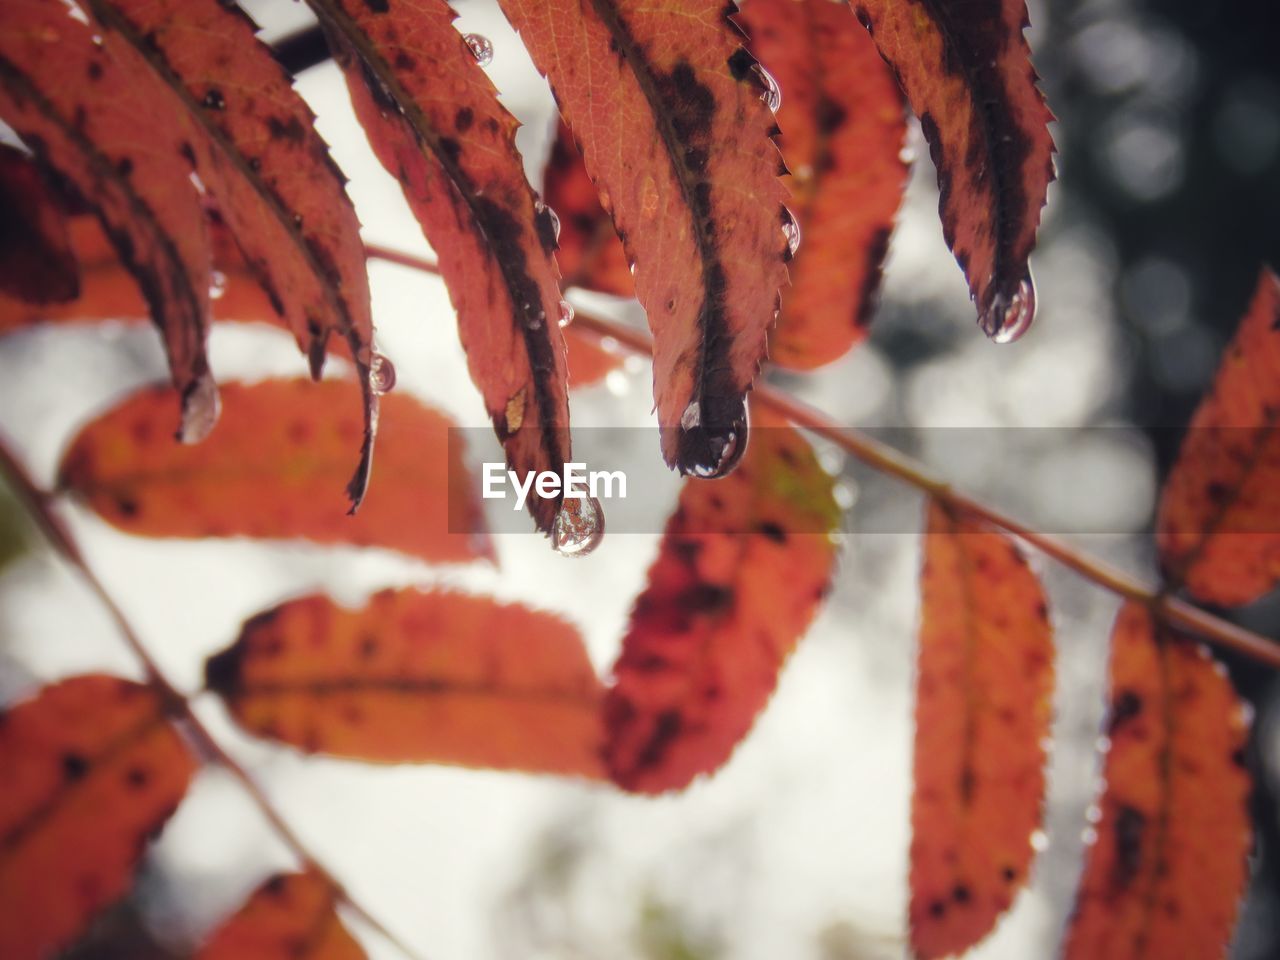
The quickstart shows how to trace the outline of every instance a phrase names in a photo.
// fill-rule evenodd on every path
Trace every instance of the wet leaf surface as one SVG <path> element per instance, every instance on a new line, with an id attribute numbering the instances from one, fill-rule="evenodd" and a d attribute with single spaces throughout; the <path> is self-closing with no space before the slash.
<path id="1" fill-rule="evenodd" d="M 880 52 L 894 70 L 923 129 L 938 176 L 943 235 L 964 272 L 984 330 L 999 342 L 1018 338 L 1033 321 L 1036 301 L 1027 262 L 1034 244 L 1048 185 L 1053 178 L 1053 142 L 1046 126 L 1052 117 L 1040 92 L 1023 33 L 1028 21 L 1025 0 L 979 0 L 961 5 L 936 0 L 854 0 L 856 17 L 869 29 Z"/>
<path id="2" fill-rule="evenodd" d="M 742 35 L 727 19 L 728 8 L 717 0 L 591 0 L 501 0 L 502 8 L 552 86 L 562 114 L 583 149 L 585 163 L 635 265 L 635 288 L 654 335 L 654 390 L 665 460 L 685 473 L 705 477 L 727 473 L 742 455 L 746 429 L 745 396 L 758 370 L 786 274 L 787 244 L 782 228 L 784 189 L 777 178 L 780 158 L 770 136 L 774 128 L 768 81 L 741 45 Z"/>
<path id="3" fill-rule="evenodd" d="M 791 176 L 785 179 L 792 195 L 788 207 L 796 222 L 799 245 L 790 266 L 791 286 L 783 292 L 781 313 L 769 341 L 769 360 L 787 368 L 809 370 L 837 359 L 865 338 L 879 291 L 882 266 L 906 181 L 906 163 L 902 160 L 906 130 L 905 104 L 895 79 L 867 34 L 844 5 L 821 0 L 749 0 L 736 19 L 751 35 L 750 50 L 777 81 L 784 95 L 776 117 L 783 134 L 777 139 Z"/>
<path id="4" fill-rule="evenodd" d="M 538 209 L 513 140 L 518 123 L 498 101 L 497 92 L 453 23 L 455 14 L 443 0 L 370 4 L 361 0 L 310 0 L 331 36 L 358 115 L 382 164 L 396 178 L 439 259 L 439 267 L 458 315 L 459 331 L 470 370 L 512 468 L 520 473 L 549 470 L 559 474 L 570 453 L 565 345 L 560 329 L 561 299 L 554 256 L 555 234 L 550 215 Z M 561 499 L 533 495 L 527 504 L 539 530 L 551 532 Z"/>

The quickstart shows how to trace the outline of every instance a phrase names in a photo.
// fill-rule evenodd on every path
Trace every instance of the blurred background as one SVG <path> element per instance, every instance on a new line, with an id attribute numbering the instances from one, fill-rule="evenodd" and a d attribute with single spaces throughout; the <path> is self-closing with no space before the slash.
<path id="1" fill-rule="evenodd" d="M 965 488 L 1049 529 L 1110 531 L 1070 537 L 1083 547 L 1149 580 L 1154 573 L 1149 530 L 1159 481 L 1265 263 L 1280 263 L 1280 20 L 1272 0 L 1044 0 L 1030 3 L 1032 50 L 1057 122 L 1058 168 L 1034 265 L 1041 311 L 1035 328 L 1014 346 L 994 346 L 979 333 L 960 273 L 941 239 L 934 172 L 914 126 L 915 170 L 891 248 L 884 295 L 870 342 L 815 376 L 770 375 L 844 424 L 880 428 L 1021 428 L 1018 458 L 957 457 L 944 429 L 903 433 L 905 443 Z M 435 960 L 570 958 L 870 960 L 904 955 L 918 534 L 921 519 L 921 499 L 819 446 L 849 506 L 836 591 L 782 676 L 772 702 L 725 769 L 676 796 L 643 800 L 597 785 L 442 767 L 373 767 L 305 757 L 240 736 L 210 696 L 197 698 L 199 714 L 265 786 L 312 848 L 397 934 Z M 536 536 L 499 536 L 499 567 L 430 568 L 391 553 L 241 542 L 162 542 L 128 538 L 70 504 L 65 513 L 90 562 L 180 688 L 199 690 L 203 658 L 233 641 L 244 618 L 287 597 L 321 589 L 352 605 L 387 584 L 446 584 L 563 611 L 582 629 L 597 667 L 607 671 L 657 543 L 655 535 L 612 535 L 588 561 L 561 560 Z M 1047 823 L 1032 883 L 975 958 L 1051 955 L 1071 906 L 1097 774 L 1107 640 L 1116 600 L 1039 557 L 1032 560 L 1048 587 L 1060 656 Z M 268 873 L 294 864 L 236 784 L 212 769 L 204 772 L 146 860 L 137 894 L 97 925 L 77 957 L 180 957 Z M 166 378 L 160 348 L 149 329 L 101 326 L 25 332 L 0 341 L 0 424 L 41 483 L 51 482 L 62 449 L 78 426 L 141 384 Z M 10 701 L 59 676 L 96 669 L 139 674 L 96 603 L 4 503 L 0 519 L 0 699 Z M 399 386 L 476 427 L 487 422 L 465 370 L 448 301 L 437 279 L 377 261 L 370 268 L 380 349 L 396 362 Z M 1272 672 L 1227 658 L 1236 684 L 1257 706 L 1251 767 L 1257 781 L 1255 874 L 1233 955 L 1242 959 L 1280 956 L 1277 681 Z M 356 124 L 337 70 L 329 63 L 302 73 L 298 83 L 344 171 L 369 241 L 430 256 L 419 229 Z M 457 0 L 461 29 L 490 37 L 496 53 L 488 69 L 509 108 L 526 123 L 518 142 L 538 185 L 555 108 L 493 0 Z M 222 380 L 303 375 L 305 363 L 286 334 L 264 329 L 215 330 L 211 361 Z M 575 425 L 644 427 L 651 422 L 648 364 L 633 359 L 602 384 L 573 394 Z M 307 8 L 285 0 L 243 3 L 274 40 L 308 26 Z M 1280 598 L 1237 612 L 1251 629 L 1280 636 Z M 577 304 L 639 323 L 635 306 L 579 295 Z M 351 918 L 372 957 L 397 954 Z"/>

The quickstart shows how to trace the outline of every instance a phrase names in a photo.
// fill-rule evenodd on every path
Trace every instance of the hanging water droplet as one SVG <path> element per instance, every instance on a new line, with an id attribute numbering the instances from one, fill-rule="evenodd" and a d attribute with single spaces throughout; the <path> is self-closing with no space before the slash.
<path id="1" fill-rule="evenodd" d="M 774 77 L 760 64 L 756 63 L 752 68 L 757 76 L 762 88 L 761 99 L 769 108 L 775 114 L 780 108 L 782 100 L 780 89 Z"/>
<path id="2" fill-rule="evenodd" d="M 218 419 L 221 411 L 221 402 L 216 384 L 212 376 L 206 371 L 188 388 L 182 402 L 181 425 L 178 438 L 183 444 L 195 444 L 205 439 L 212 430 Z"/>
<path id="3" fill-rule="evenodd" d="M 785 205 L 782 209 L 782 231 L 787 241 L 788 247 L 787 259 L 793 259 L 801 245 L 801 231 L 798 223 L 789 209 Z"/>
<path id="4" fill-rule="evenodd" d="M 221 299 L 225 294 L 228 282 L 226 274 L 218 270 L 211 270 L 210 275 L 209 297 L 214 300 Z"/>
<path id="5" fill-rule="evenodd" d="M 916 151 L 914 147 L 909 145 L 904 145 L 900 150 L 898 155 L 899 161 L 905 165 L 909 165 L 915 162 L 916 156 Z"/>
<path id="6" fill-rule="evenodd" d="M 980 317 L 981 328 L 994 342 L 1002 344 L 1011 343 L 1025 334 L 1032 324 L 1035 315 L 1036 303 L 1034 284 L 1029 274 L 1018 285 L 1012 296 L 997 293 L 988 309 Z"/>
<path id="7" fill-rule="evenodd" d="M 562 328 L 569 326 L 572 322 L 575 316 L 575 311 L 571 303 L 565 300 L 560 300 L 560 307 L 559 326 Z"/>
<path id="8" fill-rule="evenodd" d="M 686 431 L 692 430 L 700 425 L 701 421 L 701 411 L 700 404 L 697 400 L 693 400 L 685 409 L 682 414 L 680 421 L 681 428 Z"/>
<path id="9" fill-rule="evenodd" d="M 464 40 L 480 66 L 486 66 L 492 62 L 493 56 L 493 45 L 488 38 L 480 34 L 469 33 L 464 35 Z"/>
<path id="10" fill-rule="evenodd" d="M 593 552 L 603 538 L 605 530 L 604 516 L 599 502 L 595 497 L 565 498 L 553 522 L 551 537 L 554 550 L 564 556 L 581 557 Z"/>
<path id="11" fill-rule="evenodd" d="M 370 389 L 377 395 L 382 395 L 391 391 L 396 383 L 396 370 L 389 358 L 382 354 L 375 352 L 372 357 L 369 374 Z"/>
<path id="12" fill-rule="evenodd" d="M 556 211 L 539 198 L 535 202 L 535 213 L 540 217 L 545 217 L 549 222 L 554 240 L 558 243 L 561 232 L 561 221 Z"/>
<path id="13" fill-rule="evenodd" d="M 699 436 L 698 442 L 689 445 L 692 456 L 685 456 L 678 465 L 683 473 L 701 479 L 712 479 L 727 475 L 740 461 L 746 447 L 746 424 L 741 424 L 735 429 L 731 429 L 723 433 L 709 434 L 701 427 L 693 428 Z M 692 436 L 694 432 L 686 432 L 686 437 Z"/>

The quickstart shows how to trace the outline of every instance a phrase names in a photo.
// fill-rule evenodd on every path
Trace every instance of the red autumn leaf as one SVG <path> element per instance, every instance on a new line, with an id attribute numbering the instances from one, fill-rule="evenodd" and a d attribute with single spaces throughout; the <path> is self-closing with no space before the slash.
<path id="1" fill-rule="evenodd" d="M 449 419 L 406 395 L 383 397 L 380 428 L 379 496 L 354 517 L 346 516 L 337 501 L 335 481 L 347 471 L 345 451 L 363 429 L 357 414 L 344 403 L 356 390 L 349 382 L 296 380 L 225 386 L 222 423 L 217 434 L 198 447 L 180 447 L 168 442 L 174 426 L 160 389 L 143 389 L 84 428 L 63 458 L 59 486 L 83 498 L 94 511 L 124 532 L 153 537 L 212 537 L 303 538 L 317 542 L 383 546 L 432 561 L 453 562 L 493 556 L 458 444 L 448 442 Z"/>
<path id="2" fill-rule="evenodd" d="M 567 126 L 560 121 L 544 175 L 543 200 L 556 212 L 561 227 L 558 240 L 557 261 L 564 275 L 564 284 L 624 297 L 634 297 L 635 287 L 627 257 L 610 218 L 600 204 L 599 194 L 584 165 L 581 154 Z"/>
<path id="3" fill-rule="evenodd" d="M 294 960 L 304 956 L 309 960 L 361 960 L 367 955 L 342 923 L 335 909 L 335 892 L 323 878 L 312 872 L 300 874 L 278 874 L 264 882 L 234 916 L 222 924 L 196 954 L 196 960 Z"/>
<path id="4" fill-rule="evenodd" d="M 727 473 L 743 453 L 746 427 L 745 397 L 758 370 L 786 276 L 785 191 L 777 178 L 780 157 L 770 137 L 774 120 L 763 99 L 770 96 L 768 84 L 745 48 L 722 0 L 672 0 L 581 3 L 577 0 L 501 0 L 501 7 L 522 38 L 539 70 L 549 78 L 564 118 L 583 149 L 585 164 L 635 266 L 636 291 L 654 333 L 654 389 L 665 461 L 685 473 L 706 477 Z"/>
<path id="5" fill-rule="evenodd" d="M 530 471 L 561 471 L 570 454 L 565 348 L 559 325 L 562 311 L 552 214 L 537 207 L 513 141 L 518 123 L 500 104 L 494 87 L 453 25 L 454 13 L 444 0 L 369 3 L 364 0 L 309 0 L 332 38 L 358 115 L 382 164 L 397 178 L 439 260 L 440 271 L 458 315 L 460 335 L 470 369 L 512 467 L 522 476 Z M 540 530 L 551 532 L 561 500 L 532 495 L 528 498 L 530 512 Z"/>
<path id="6" fill-rule="evenodd" d="M 461 593 L 386 590 L 374 596 L 363 610 L 344 610 L 322 595 L 288 602 L 247 621 L 236 644 L 208 660 L 207 685 L 224 699 L 237 722 L 251 732 L 313 752 L 376 762 L 425 762 L 599 777 L 601 688 L 576 629 L 552 614 Z"/>
<path id="7" fill-rule="evenodd" d="M 1043 742 L 1049 731 L 1053 677 L 1052 635 L 1042 587 L 1012 540 L 977 518 L 952 513 L 939 502 L 930 502 L 922 578 L 922 622 L 919 635 L 909 917 L 913 952 L 924 959 L 962 952 L 988 934 L 1026 880 L 1033 853 L 1031 838 L 1041 823 L 1045 787 Z"/>
<path id="8" fill-rule="evenodd" d="M 9 960 L 47 957 L 71 943 L 98 913 L 128 891 L 148 840 L 163 826 L 182 798 L 197 764 L 168 719 L 161 698 L 144 686 L 114 677 L 90 674 L 44 687 L 36 696 L 0 712 L 0 955 Z"/>
<path id="9" fill-rule="evenodd" d="M 62 175 L 95 210 L 149 303 L 151 316 L 163 335 L 175 386 L 180 394 L 184 413 L 183 440 L 201 440 L 216 420 L 217 394 L 205 356 L 205 340 L 209 309 L 210 254 L 200 202 L 182 158 L 181 113 L 138 63 L 115 56 L 115 44 L 95 43 L 95 31 L 56 0 L 6 0 L 0 31 L 0 118 L 12 126 L 42 161 Z"/>
<path id="10" fill-rule="evenodd" d="M 1194 415 L 1177 461 L 1166 482 L 1160 502 L 1157 527 L 1161 560 L 1168 579 L 1183 584 L 1196 596 L 1207 601 L 1229 605 L 1247 604 L 1272 588 L 1280 577 L 1280 278 L 1264 268 L 1251 305 L 1224 357 L 1212 388 Z"/>
<path id="11" fill-rule="evenodd" d="M 831 481 L 802 435 L 780 421 L 757 416 L 757 430 L 745 458 L 731 477 L 715 481 L 687 480 L 665 531 L 658 558 L 650 568 L 647 587 L 636 602 L 605 705 L 606 738 L 605 759 L 611 779 L 628 790 L 650 793 L 685 787 L 697 775 L 717 770 L 744 736 L 773 691 L 779 671 L 827 593 L 837 552 L 830 535 L 840 519 Z"/>
<path id="12" fill-rule="evenodd" d="M 7 144 L 0 144 L 0 205 L 6 212 L 0 223 L 0 293 L 29 303 L 44 304 L 65 302 L 78 296 L 79 280 L 76 260 L 71 250 L 66 215 L 62 203 L 31 156 Z"/>
<path id="13" fill-rule="evenodd" d="M 965 273 L 984 332 L 1002 342 L 1020 337 L 1034 318 L 1035 300 L 1028 264 L 1048 186 L 1053 178 L 1053 142 L 1046 126 L 1052 117 L 1040 92 L 1023 33 L 1028 21 L 1025 0 L 983 0 L 979 3 L 919 3 L 896 0 L 855 0 L 856 17 L 869 29 L 880 52 L 893 68 L 920 122 L 938 174 L 943 235 Z"/>
<path id="14" fill-rule="evenodd" d="M 1202 648 L 1195 647 L 1153 622 L 1147 608 L 1131 602 L 1119 611 L 1112 638 L 1107 756 L 1096 836 L 1088 852 L 1064 951 L 1067 960 L 1140 960 L 1147 957 L 1225 957 L 1248 874 L 1246 859 L 1251 845 L 1248 778 L 1242 761 L 1247 734 L 1242 706 L 1223 671 Z"/>
<path id="15" fill-rule="evenodd" d="M 778 142 L 790 172 L 791 210 L 804 236 L 790 269 L 792 286 L 783 293 L 781 313 L 768 343 L 771 361 L 790 369 L 812 369 L 835 360 L 865 338 L 879 288 L 882 266 L 907 176 L 902 154 L 906 129 L 904 104 L 897 83 L 866 33 L 843 5 L 821 0 L 749 0 L 736 19 L 749 31 L 751 51 L 775 78 L 784 94 L 777 116 L 782 132 Z"/>
<path id="16" fill-rule="evenodd" d="M 283 315 L 310 360 L 313 377 L 319 377 L 331 333 L 346 342 L 360 377 L 366 420 L 360 460 L 347 489 L 354 510 L 360 503 L 367 484 L 372 450 L 375 397 L 368 383 L 371 361 L 372 323 L 363 248 L 355 211 L 343 188 L 345 181 L 313 125 L 313 116 L 267 48 L 256 39 L 254 24 L 236 8 L 214 0 L 88 0 L 88 6 L 102 25 L 105 46 L 122 62 L 138 61 L 135 73 L 150 68 L 158 86 L 185 108 L 183 151 L 210 194 L 277 312 Z"/>

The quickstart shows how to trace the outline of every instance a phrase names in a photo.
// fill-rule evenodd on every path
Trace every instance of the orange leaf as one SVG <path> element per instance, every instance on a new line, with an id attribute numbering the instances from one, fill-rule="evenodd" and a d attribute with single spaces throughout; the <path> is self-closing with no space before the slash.
<path id="1" fill-rule="evenodd" d="M 513 470 L 561 472 L 570 452 L 565 344 L 559 326 L 562 311 L 552 214 L 537 207 L 513 141 L 518 123 L 500 104 L 494 87 L 452 22 L 455 14 L 444 0 L 370 3 L 365 0 L 309 0 L 336 43 L 356 111 L 381 162 L 398 180 L 433 249 L 458 317 L 460 335 L 471 373 Z M 544 498 L 534 493 L 527 502 L 538 529 L 550 533 L 561 503 L 560 497 Z"/>
<path id="2" fill-rule="evenodd" d="M 365 411 L 365 425 L 360 460 L 347 489 L 353 509 L 360 504 L 367 484 L 372 450 L 375 397 L 368 384 L 371 361 L 372 322 L 364 252 L 355 211 L 344 190 L 345 180 L 313 126 L 313 116 L 269 51 L 255 36 L 255 24 L 237 8 L 216 0 L 89 0 L 88 5 L 102 25 L 105 44 L 123 63 L 135 59 L 185 110 L 183 151 L 211 195 L 278 313 L 285 317 L 300 346 L 309 354 L 313 376 L 319 378 L 331 332 L 346 342 L 359 374 Z"/>
<path id="3" fill-rule="evenodd" d="M 570 388 L 589 386 L 604 380 L 609 373 L 623 367 L 623 359 L 617 350 L 607 350 L 592 337 L 583 335 L 570 327 L 564 331 L 567 353 L 568 376 Z"/>
<path id="4" fill-rule="evenodd" d="M 46 957 L 71 943 L 97 913 L 127 892 L 148 840 L 162 827 L 184 795 L 197 764 L 166 717 L 161 698 L 144 686 L 107 675 L 80 676 L 44 688 L 33 698 L 0 712 L 0 955 L 9 960 Z"/>
<path id="5" fill-rule="evenodd" d="M 1280 278 L 1264 268 L 1251 305 L 1224 357 L 1211 390 L 1194 415 L 1177 461 L 1166 482 L 1160 503 L 1157 527 L 1161 560 L 1167 576 L 1203 600 L 1226 605 L 1247 604 L 1272 588 L 1280 577 Z"/>
<path id="6" fill-rule="evenodd" d="M 919 635 L 909 917 L 913 952 L 927 958 L 962 952 L 988 934 L 1026 879 L 1033 853 L 1031 836 L 1041 823 L 1045 784 L 1043 742 L 1049 731 L 1053 675 L 1052 639 L 1043 590 L 1013 541 L 979 519 L 951 513 L 939 502 L 930 502 L 922 579 L 922 623 Z"/>
<path id="7" fill-rule="evenodd" d="M 688 479 L 665 531 L 658 558 L 650 568 L 647 587 L 636 602 L 605 706 L 607 736 L 605 759 L 612 780 L 630 790 L 650 793 L 685 787 L 695 776 L 721 767 L 773 692 L 780 668 L 807 627 L 829 587 L 837 551 L 829 534 L 840 519 L 832 482 L 801 435 L 778 421 L 757 416 L 757 429 L 747 455 L 731 477 L 713 482 Z"/>
<path id="8" fill-rule="evenodd" d="M 66 217 L 61 200 L 50 187 L 38 166 L 29 155 L 7 144 L 0 144 L 0 207 L 7 211 L 0 223 L 0 291 L 29 303 L 40 304 L 64 302 L 78 296 L 79 277 L 76 261 L 70 247 Z"/>
<path id="9" fill-rule="evenodd" d="M 882 266 L 906 180 L 906 165 L 902 158 L 906 126 L 904 104 L 897 83 L 867 34 L 844 6 L 826 0 L 752 0 L 743 4 L 738 20 L 749 32 L 751 51 L 776 79 L 784 95 L 777 116 L 782 132 L 779 143 L 790 172 L 791 210 L 804 236 L 791 268 L 791 289 L 784 291 L 782 311 L 770 339 L 770 359 L 788 369 L 812 369 L 835 360 L 865 338 L 879 288 Z"/>
<path id="10" fill-rule="evenodd" d="M 552 614 L 451 592 L 384 591 L 375 595 L 363 610 L 344 610 L 322 595 L 288 602 L 247 621 L 236 644 L 208 660 L 206 684 L 224 699 L 236 720 L 249 731 L 313 752 L 378 762 L 426 762 L 598 777 L 600 685 L 576 630 Z"/>
<path id="11" fill-rule="evenodd" d="M 213 933 L 208 943 L 196 953 L 196 960 L 293 960 L 302 956 L 312 960 L 360 960 L 367 955 L 344 926 L 335 910 L 335 893 L 322 877 L 310 872 L 302 874 L 277 874 L 263 883 L 237 913 Z"/>
<path id="12" fill-rule="evenodd" d="M 501 7 L 520 34 L 539 70 L 549 78 L 564 117 L 582 147 L 586 166 L 636 268 L 636 291 L 654 333 L 654 388 L 665 462 L 687 473 L 705 477 L 727 473 L 743 454 L 746 426 L 745 399 L 765 352 L 767 330 L 774 317 L 790 251 L 783 231 L 785 191 L 778 180 L 779 155 L 771 139 L 774 118 L 761 98 L 769 96 L 767 85 L 726 14 L 734 8 L 716 0 L 501 0 Z"/>
<path id="13" fill-rule="evenodd" d="M 174 384 L 183 399 L 183 440 L 198 441 L 211 429 L 217 414 L 217 391 L 207 365 L 205 342 L 209 310 L 210 254 L 201 206 L 182 153 L 184 142 L 179 110 L 136 60 L 119 58 L 116 43 L 95 42 L 95 30 L 55 0 L 6 0 L 0 31 L 0 117 L 12 126 L 43 162 L 61 174 L 94 209 L 148 301 L 152 318 L 163 335 Z"/>
<path id="14" fill-rule="evenodd" d="M 584 165 L 581 154 L 567 126 L 560 120 L 544 176 L 543 200 L 557 213 L 561 228 L 558 240 L 557 261 L 564 274 L 564 284 L 624 297 L 634 297 L 635 288 L 627 257 L 609 216 L 600 205 L 600 197 Z"/>
<path id="15" fill-rule="evenodd" d="M 1020 337 L 1034 318 L 1035 300 L 1028 265 L 1048 187 L 1053 178 L 1053 143 L 1046 124 L 1053 119 L 1038 88 L 1023 33 L 1028 21 L 1025 0 L 982 0 L 978 3 L 906 2 L 899 0 L 854 0 L 857 17 L 871 32 L 879 50 L 895 71 L 920 122 L 938 174 L 943 235 L 965 273 L 984 332 L 1002 342 Z"/>
<path id="16" fill-rule="evenodd" d="M 1166 632 L 1140 604 L 1128 603 L 1119 612 L 1112 637 L 1109 726 L 1100 819 L 1088 854 L 1065 949 L 1066 960 L 1132 960 L 1173 957 L 1225 957 L 1239 903 L 1245 889 L 1251 834 L 1248 800 L 1250 785 L 1242 760 L 1247 733 L 1242 707 L 1227 677 L 1206 651 Z"/>
<path id="17" fill-rule="evenodd" d="M 354 517 L 344 515 L 336 501 L 334 480 L 345 472 L 344 451 L 361 430 L 359 418 L 343 404 L 355 388 L 348 382 L 296 380 L 225 386 L 222 424 L 217 435 L 197 448 L 182 448 L 167 442 L 174 428 L 159 389 L 142 389 L 82 430 L 63 459 L 59 485 L 81 496 L 104 519 L 126 532 L 151 537 L 214 537 L 304 538 L 318 542 L 381 546 L 403 551 L 430 561 L 465 561 L 492 554 L 487 535 L 453 531 L 484 530 L 478 502 L 462 492 L 477 489 L 467 478 L 459 444 L 448 442 L 449 419 L 405 395 L 383 397 L 380 431 L 379 497 Z"/>

